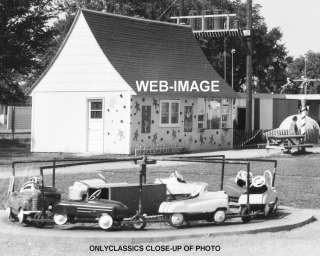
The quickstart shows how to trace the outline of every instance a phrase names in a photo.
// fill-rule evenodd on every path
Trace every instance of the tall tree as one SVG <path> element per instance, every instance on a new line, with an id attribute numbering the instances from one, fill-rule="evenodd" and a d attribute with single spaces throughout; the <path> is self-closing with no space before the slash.
<path id="1" fill-rule="evenodd" d="M 0 3 L 0 103 L 12 104 L 18 101 L 22 101 L 24 97 L 23 86 L 24 82 L 32 77 L 34 72 L 41 66 L 41 56 L 45 53 L 52 41 L 55 31 L 50 25 L 50 20 L 56 16 L 56 9 L 52 0 L 2 0 Z"/>
<path id="2" fill-rule="evenodd" d="M 253 73 L 256 83 L 255 91 L 266 92 L 272 90 L 272 87 L 280 87 L 285 81 L 286 58 L 287 52 L 285 47 L 281 42 L 282 34 L 278 28 L 268 29 L 263 17 L 260 14 L 261 5 L 253 5 L 253 29 L 252 33 L 253 51 Z M 235 89 L 239 91 L 239 86 L 245 81 L 246 73 L 246 49 L 243 41 L 237 37 L 230 37 L 226 39 L 227 61 L 227 81 L 231 83 L 231 50 L 236 49 L 235 58 L 234 75 Z M 223 57 L 224 43 L 224 38 L 214 38 L 209 40 L 204 40 L 201 42 L 202 48 L 209 60 L 220 74 L 224 74 L 224 61 Z M 233 1 L 224 1 L 219 7 L 222 12 L 237 13 L 239 27 L 244 29 L 246 22 L 246 5 L 239 0 Z M 206 2 L 212 2 L 207 0 Z"/>

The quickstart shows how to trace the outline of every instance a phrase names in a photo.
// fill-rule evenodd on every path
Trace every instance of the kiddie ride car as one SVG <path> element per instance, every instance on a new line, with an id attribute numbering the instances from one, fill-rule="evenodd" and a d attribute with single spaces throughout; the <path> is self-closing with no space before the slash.
<path id="1" fill-rule="evenodd" d="M 270 159 L 241 159 L 247 166 L 247 170 L 241 170 L 237 173 L 236 177 L 230 186 L 225 186 L 226 191 L 233 203 L 229 204 L 230 206 L 239 207 L 239 212 L 243 222 L 247 222 L 256 216 L 263 216 L 267 218 L 276 213 L 278 209 L 279 201 L 277 192 L 275 186 L 275 181 L 277 165 L 277 161 Z M 265 170 L 262 175 L 258 175 L 254 176 L 250 170 L 250 163 L 255 162 L 265 164 L 272 164 L 272 170 Z M 224 160 L 232 162 L 237 159 L 226 159 Z M 203 159 L 210 159 L 210 157 L 203 157 Z M 223 176 L 222 178 L 222 188 L 223 186 Z"/>
<path id="2" fill-rule="evenodd" d="M 141 166 L 139 184 L 117 183 L 108 183 L 103 179 L 96 179 L 77 181 L 69 189 L 69 199 L 60 201 L 60 194 L 56 192 L 58 196 L 54 202 L 47 199 L 43 183 L 43 169 L 49 167 L 41 167 L 40 171 L 42 178 L 42 186 L 39 187 L 41 196 L 40 200 L 45 207 L 38 208 L 33 212 L 29 212 L 25 206 L 15 207 L 9 203 L 10 215 L 19 212 L 13 209 L 22 208 L 23 217 L 28 214 L 32 222 L 42 223 L 53 220 L 57 225 L 64 225 L 68 223 L 85 222 L 97 222 L 102 229 L 109 229 L 116 226 L 121 227 L 129 225 L 136 229 L 143 229 L 147 223 L 160 222 L 167 222 L 175 227 L 179 227 L 194 220 L 204 220 L 217 223 L 222 223 L 229 218 L 241 217 L 244 222 L 249 221 L 262 207 L 266 208 L 266 202 L 275 211 L 277 200 L 272 200 L 271 193 L 275 192 L 274 185 L 275 170 L 271 182 L 265 184 L 268 190 L 253 190 L 263 186 L 260 178 L 252 179 L 250 169 L 250 163 L 246 161 L 239 161 L 223 159 L 205 159 L 165 158 L 159 160 L 168 161 L 176 161 L 210 163 L 222 163 L 220 191 L 212 192 L 207 190 L 208 184 L 202 183 L 186 182 L 180 174 L 176 172 L 167 179 L 157 179 L 155 184 L 146 184 L 146 170 L 147 164 L 152 164 L 156 161 L 145 158 L 139 162 Z M 243 191 L 239 198 L 239 212 L 232 212 L 230 208 L 230 198 L 223 189 L 224 169 L 224 164 L 243 164 L 247 166 L 247 171 L 240 171 L 235 181 L 237 185 Z M 266 199 L 257 203 L 259 196 Z M 8 202 L 17 200 L 9 197 Z M 35 217 L 35 213 L 40 214 L 41 217 Z"/>
<path id="3" fill-rule="evenodd" d="M 54 222 L 59 225 L 78 222 L 97 222 L 102 229 L 108 229 L 114 224 L 121 221 L 130 214 L 127 206 L 118 201 L 112 200 L 100 199 L 99 196 L 102 191 L 97 189 L 85 195 L 81 194 L 81 198 L 73 198 L 61 201 L 61 194 L 55 187 L 55 169 L 60 166 L 46 166 L 40 167 L 40 177 L 32 177 L 28 182 L 24 183 L 19 191 L 15 191 L 15 170 L 13 165 L 13 171 L 9 186 L 6 212 L 10 221 L 14 221 L 18 220 L 21 224 L 33 224 L 38 227 L 42 227 L 46 224 Z M 52 186 L 44 186 L 44 169 L 52 169 Z M 138 222 L 139 227 L 141 221 L 132 218 L 132 222 Z M 79 165 L 79 163 L 73 164 L 62 165 L 63 167 L 75 165 Z M 85 162 L 88 164 L 97 162 Z M 100 159 L 98 162 L 101 163 Z"/>
<path id="4" fill-rule="evenodd" d="M 206 220 L 210 222 L 221 223 L 225 221 L 227 212 L 229 208 L 228 203 L 228 195 L 223 191 L 212 192 L 208 191 L 208 184 L 203 182 L 186 182 L 183 178 L 181 174 L 176 171 L 171 174 L 169 178 L 159 179 L 161 178 L 156 179 L 155 183 L 166 184 L 167 188 L 167 198 L 170 199 L 160 204 L 159 209 L 159 213 L 164 215 L 165 217 L 172 226 L 177 227 L 182 226 L 184 222 L 187 222 L 193 220 Z"/>
<path id="5" fill-rule="evenodd" d="M 262 214 L 266 217 L 269 217 L 272 213 L 276 213 L 278 206 L 279 201 L 278 199 L 276 190 L 274 186 L 275 168 L 273 174 L 268 170 L 264 171 L 263 175 L 254 176 L 249 172 L 249 194 L 245 193 L 242 193 L 238 201 L 240 208 L 241 215 L 243 215 L 242 220 L 247 223 L 250 219 L 246 213 L 250 213 Z M 237 178 L 238 178 L 237 183 L 247 185 L 242 182 L 244 181 L 243 176 L 247 176 L 247 172 L 239 171 Z M 248 199 L 250 203 L 248 208 L 247 201 Z"/>
<path id="6" fill-rule="evenodd" d="M 41 170 L 41 177 L 32 177 L 26 182 L 22 186 L 19 191 L 15 191 L 15 172 L 13 167 L 13 172 L 10 178 L 8 193 L 8 197 L 6 211 L 8 217 L 10 221 L 14 221 L 18 220 L 20 224 L 27 224 L 33 222 L 36 226 L 40 227 L 44 225 L 46 219 L 52 218 L 52 210 L 56 203 L 60 202 L 61 195 L 54 186 L 54 181 L 52 186 L 44 186 L 43 172 Z"/>
<path id="7" fill-rule="evenodd" d="M 200 162 L 222 163 L 220 191 L 214 192 L 207 191 L 207 184 L 189 183 L 188 188 L 199 188 L 192 191 L 192 194 L 181 200 L 175 200 L 164 202 L 160 205 L 159 212 L 168 218 L 169 223 L 173 226 L 178 227 L 191 220 L 203 220 L 212 221 L 219 224 L 230 218 L 236 218 L 241 217 L 243 222 L 248 222 L 252 218 L 263 215 L 267 217 L 276 212 L 278 205 L 278 199 L 274 184 L 277 164 L 277 160 L 255 159 L 244 159 L 240 160 L 234 159 L 218 159 L 210 156 L 201 158 L 182 158 L 170 159 L 170 161 Z M 247 170 L 242 170 L 238 172 L 236 177 L 232 182 L 232 186 L 237 187 L 233 190 L 239 191 L 236 197 L 230 195 L 228 190 L 224 191 L 224 164 L 246 165 Z M 162 182 L 167 184 L 168 191 L 173 191 L 178 195 L 187 187 L 185 182 L 180 174 L 175 173 L 167 179 L 156 180 L 156 182 Z M 254 177 L 250 171 L 250 162 L 255 162 L 270 163 L 274 164 L 273 173 L 267 169 L 263 175 L 258 175 Z"/>

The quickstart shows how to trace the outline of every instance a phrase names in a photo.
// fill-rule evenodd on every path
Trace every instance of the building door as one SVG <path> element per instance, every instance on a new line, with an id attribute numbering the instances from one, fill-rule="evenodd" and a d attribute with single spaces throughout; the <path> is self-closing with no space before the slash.
<path id="1" fill-rule="evenodd" d="M 260 100 L 259 98 L 255 98 L 254 101 L 254 130 L 259 130 L 260 128 Z"/>
<path id="2" fill-rule="evenodd" d="M 101 99 L 96 99 L 92 100 L 89 100 L 88 103 L 88 144 L 87 142 L 88 148 L 88 152 L 93 152 L 102 153 L 103 151 L 104 142 L 103 129 L 104 124 L 103 117 L 103 100 Z"/>
<path id="3" fill-rule="evenodd" d="M 246 118 L 246 108 L 238 108 L 238 114 L 237 119 L 238 121 L 236 129 L 241 130 L 245 130 Z"/>

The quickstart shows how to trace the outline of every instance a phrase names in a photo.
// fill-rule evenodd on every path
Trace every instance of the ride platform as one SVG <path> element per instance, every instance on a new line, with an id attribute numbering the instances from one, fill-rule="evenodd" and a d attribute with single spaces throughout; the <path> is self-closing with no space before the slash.
<path id="1" fill-rule="evenodd" d="M 277 214 L 268 218 L 257 218 L 253 219 L 248 223 L 243 224 L 240 218 L 236 218 L 228 220 L 223 224 L 218 225 L 213 223 L 204 222 L 195 222 L 178 229 L 172 227 L 165 223 L 153 223 L 146 226 L 145 230 L 137 231 L 130 229 L 117 229 L 105 231 L 101 230 L 96 224 L 71 224 L 63 228 L 52 225 L 48 225 L 43 228 L 38 228 L 31 226 L 22 226 L 15 222 L 9 222 L 6 217 L 4 210 L 0 211 L 0 235 L 10 235 L 48 237 L 64 237 L 77 240 L 81 239 L 94 240 L 94 241 L 101 240 L 107 241 L 110 243 L 114 242 L 135 243 L 146 243 L 170 241 L 179 239 L 223 236 L 247 234 L 251 234 L 265 232 L 276 232 L 294 229 L 315 221 L 312 210 L 297 209 L 281 206 Z"/>

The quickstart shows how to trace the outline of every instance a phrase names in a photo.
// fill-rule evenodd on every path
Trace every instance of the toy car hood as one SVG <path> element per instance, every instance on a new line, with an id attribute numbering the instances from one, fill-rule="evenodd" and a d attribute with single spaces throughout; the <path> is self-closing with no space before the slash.
<path id="1" fill-rule="evenodd" d="M 172 195 L 188 195 L 198 193 L 198 191 L 203 191 L 207 190 L 208 184 L 209 183 L 201 182 L 183 182 L 179 181 L 176 177 L 172 176 L 168 177 L 170 178 L 157 178 L 154 183 L 157 184 L 166 184 L 167 188 L 167 194 Z"/>
<path id="2" fill-rule="evenodd" d="M 201 193 L 194 197 L 179 200 L 175 200 L 161 203 L 159 208 L 159 212 L 164 214 L 169 213 L 206 213 L 213 212 L 220 208 L 228 209 L 228 195 L 223 191 L 210 192 L 208 191 L 202 191 Z"/>

